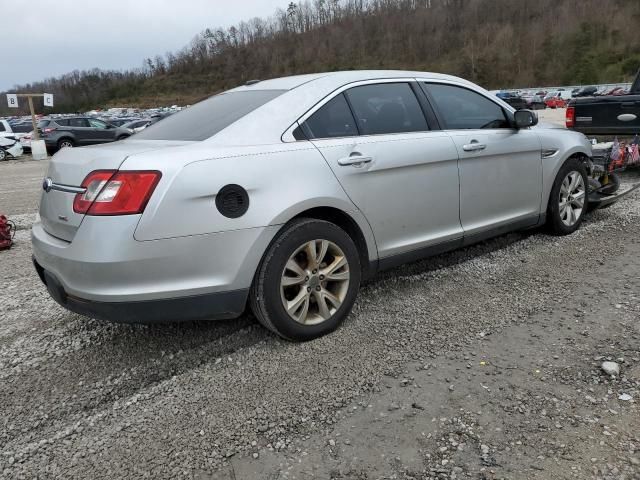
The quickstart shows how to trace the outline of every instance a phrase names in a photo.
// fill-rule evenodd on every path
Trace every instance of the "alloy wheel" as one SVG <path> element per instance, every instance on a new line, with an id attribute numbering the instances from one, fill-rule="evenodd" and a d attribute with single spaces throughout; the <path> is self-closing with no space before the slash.
<path id="1" fill-rule="evenodd" d="M 336 244 L 327 240 L 319 239 L 307 242 L 296 249 L 287 262 L 283 270 L 280 284 L 281 298 L 284 309 L 293 320 L 304 325 L 316 325 L 329 319 L 340 307 L 344 301 L 348 291 L 350 278 L 349 265 L 345 254 Z"/>
<path id="2" fill-rule="evenodd" d="M 73 146 L 74 145 L 70 142 L 68 141 L 64 141 L 60 143 L 60 148 L 72 148 Z"/>
<path id="3" fill-rule="evenodd" d="M 567 226 L 571 227 L 580 219 L 584 208 L 586 192 L 584 179 L 581 173 L 577 171 L 571 171 L 565 177 L 561 185 L 559 196 L 559 212 L 562 222 Z"/>

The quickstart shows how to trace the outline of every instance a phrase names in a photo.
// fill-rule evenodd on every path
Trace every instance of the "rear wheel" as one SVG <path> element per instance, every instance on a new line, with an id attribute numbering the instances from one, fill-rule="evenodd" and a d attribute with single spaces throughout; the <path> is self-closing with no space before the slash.
<path id="1" fill-rule="evenodd" d="M 0 161 L 3 161 L 8 159 L 8 156 L 6 152 L 1 147 L 0 150 Z"/>
<path id="2" fill-rule="evenodd" d="M 352 308 L 360 285 L 361 270 L 358 252 L 354 242 L 344 230 L 329 222 L 312 219 L 299 219 L 287 226 L 268 249 L 258 270 L 252 286 L 250 298 L 252 310 L 260 322 L 267 328 L 288 340 L 306 341 L 322 336 L 336 329 L 348 315 Z"/>
<path id="3" fill-rule="evenodd" d="M 58 149 L 66 148 L 70 148 L 74 147 L 74 141 L 68 138 L 63 138 L 58 141 Z"/>
<path id="4" fill-rule="evenodd" d="M 587 188 L 588 182 L 586 167 L 579 159 L 571 158 L 561 167 L 552 188 L 547 213 L 547 222 L 552 233 L 558 235 L 566 235 L 572 233 L 579 228 L 588 206 Z"/>

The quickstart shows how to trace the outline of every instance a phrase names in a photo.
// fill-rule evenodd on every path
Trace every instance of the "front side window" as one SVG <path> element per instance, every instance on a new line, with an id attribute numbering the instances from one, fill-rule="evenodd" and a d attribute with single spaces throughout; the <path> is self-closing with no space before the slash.
<path id="1" fill-rule="evenodd" d="M 88 119 L 89 123 L 92 128 L 105 129 L 107 128 L 107 124 L 106 123 L 99 120 L 93 119 Z"/>
<path id="2" fill-rule="evenodd" d="M 350 88 L 346 93 L 355 114 L 361 135 L 388 134 L 425 131 L 429 130 L 424 114 L 413 91 L 408 83 L 381 83 Z"/>
<path id="3" fill-rule="evenodd" d="M 4 122 L 0 122 L 0 132 L 2 132 L 6 131 L 5 127 L 3 123 Z"/>
<path id="4" fill-rule="evenodd" d="M 354 119 L 348 104 L 343 94 L 339 94 L 324 105 L 319 109 L 308 119 L 303 123 L 301 128 L 308 139 L 316 139 L 357 136 L 358 132 Z"/>
<path id="5" fill-rule="evenodd" d="M 511 128 L 504 111 L 501 106 L 480 94 L 466 88 L 442 84 L 425 84 L 428 89 L 445 124 L 445 128 L 450 130 L 459 129 L 488 129 Z"/>

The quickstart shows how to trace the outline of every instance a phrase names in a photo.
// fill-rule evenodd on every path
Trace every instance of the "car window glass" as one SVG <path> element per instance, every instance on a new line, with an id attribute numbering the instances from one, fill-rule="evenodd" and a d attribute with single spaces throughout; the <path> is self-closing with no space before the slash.
<path id="1" fill-rule="evenodd" d="M 6 131 L 4 124 L 1 121 L 0 123 L 0 132 L 2 132 Z"/>
<path id="2" fill-rule="evenodd" d="M 311 139 L 323 138 L 342 137 L 357 136 L 358 134 L 354 119 L 348 104 L 343 94 L 339 94 L 324 105 L 319 109 L 308 119 L 304 123 L 302 128 L 307 137 Z"/>
<path id="3" fill-rule="evenodd" d="M 384 134 L 423 131 L 429 130 L 425 117 L 416 97 L 408 83 L 382 83 L 351 88 L 346 93 L 355 115 L 361 135 Z"/>
<path id="4" fill-rule="evenodd" d="M 70 120 L 66 119 L 59 119 L 55 121 L 60 126 L 69 126 L 70 124 Z"/>
<path id="5" fill-rule="evenodd" d="M 216 95 L 176 113 L 161 119 L 136 135 L 136 138 L 151 140 L 167 140 L 200 141 L 211 137 L 251 112 L 269 102 L 285 92 L 281 90 L 243 90 Z"/>
<path id="6" fill-rule="evenodd" d="M 82 127 L 89 127 L 89 124 L 87 120 L 83 118 L 74 118 L 67 120 L 66 124 L 70 126 L 71 127 L 77 127 L 75 128 Z"/>
<path id="7" fill-rule="evenodd" d="M 105 129 L 107 128 L 107 124 L 99 120 L 93 119 L 88 119 L 89 123 L 92 128 Z"/>
<path id="8" fill-rule="evenodd" d="M 40 120 L 37 125 L 38 126 L 36 127 L 41 129 L 46 127 L 50 124 L 50 120 Z"/>
<path id="9" fill-rule="evenodd" d="M 438 110 L 444 121 L 447 129 L 485 129 L 510 128 L 509 123 L 501 106 L 487 98 L 469 89 L 450 85 L 438 84 L 426 84 L 431 94 Z"/>

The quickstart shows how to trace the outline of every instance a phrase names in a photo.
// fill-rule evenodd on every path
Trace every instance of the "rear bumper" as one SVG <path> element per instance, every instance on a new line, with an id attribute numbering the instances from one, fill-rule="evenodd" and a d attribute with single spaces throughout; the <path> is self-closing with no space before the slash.
<path id="1" fill-rule="evenodd" d="M 101 302 L 84 299 L 68 295 L 61 283 L 53 274 L 45 270 L 34 258 L 33 262 L 37 272 L 53 299 L 62 306 L 73 312 L 93 318 L 124 323 L 161 323 L 192 320 L 208 320 L 236 318 L 242 314 L 245 308 L 249 290 L 245 289 L 233 291 L 221 292 L 158 300 L 123 302 Z"/>
<path id="2" fill-rule="evenodd" d="M 38 220 L 33 226 L 32 233 L 33 254 L 37 270 L 55 300 L 69 310 L 93 317 L 123 322 L 159 322 L 181 320 L 236 318 L 244 311 L 248 292 L 261 257 L 279 227 L 275 226 L 231 231 L 152 241 L 138 241 L 133 238 L 139 215 L 106 217 L 86 217 L 70 242 L 49 235 Z"/>

